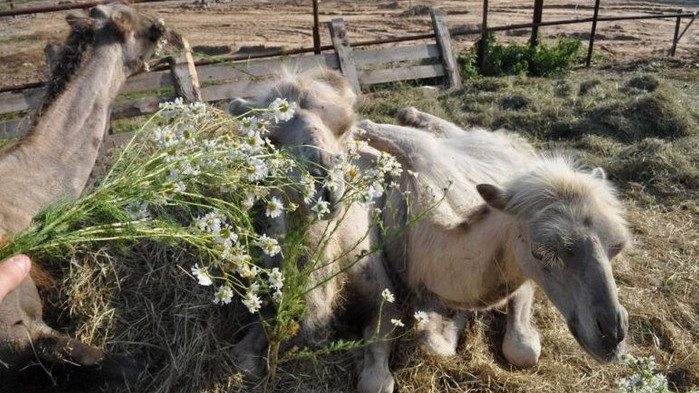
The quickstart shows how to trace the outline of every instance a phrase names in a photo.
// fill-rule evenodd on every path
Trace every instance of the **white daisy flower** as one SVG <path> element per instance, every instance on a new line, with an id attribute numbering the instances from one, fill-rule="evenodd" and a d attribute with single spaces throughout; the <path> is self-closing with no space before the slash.
<path id="1" fill-rule="evenodd" d="M 271 119 L 272 117 L 276 123 L 285 122 L 293 118 L 295 112 L 296 106 L 295 102 L 290 103 L 285 99 L 280 98 L 276 98 L 269 106 L 269 115 Z"/>
<path id="2" fill-rule="evenodd" d="M 268 237 L 266 234 L 263 234 L 257 241 L 255 244 L 262 249 L 262 250 L 266 255 L 271 256 L 277 255 L 281 251 L 281 247 L 278 245 L 278 241 L 276 239 Z"/>
<path id="3" fill-rule="evenodd" d="M 207 267 L 200 267 L 196 263 L 191 269 L 192 273 L 198 281 L 200 285 L 205 286 L 209 286 L 213 284 L 212 278 L 209 273 Z"/>
<path id="4" fill-rule="evenodd" d="M 166 149 L 174 146 L 178 144 L 179 140 L 176 134 L 171 128 L 167 127 L 157 127 L 154 132 L 154 141 L 161 147 Z"/>
<path id="5" fill-rule="evenodd" d="M 284 210 L 284 206 L 280 199 L 276 197 L 272 197 L 268 203 L 266 209 L 265 215 L 271 218 L 275 218 L 281 215 Z"/>
<path id="6" fill-rule="evenodd" d="M 314 205 L 311 209 L 312 211 L 316 213 L 316 217 L 320 220 L 321 219 L 330 213 L 330 208 L 329 210 L 330 202 L 319 199 Z"/>
<path id="7" fill-rule="evenodd" d="M 418 324 L 429 321 L 429 317 L 427 313 L 423 311 L 416 311 L 413 316 L 417 322 Z"/>
<path id="8" fill-rule="evenodd" d="M 145 202 L 132 201 L 126 206 L 126 210 L 129 215 L 130 219 L 133 221 L 146 220 L 150 218 L 150 214 L 148 210 L 148 204 Z"/>
<path id="9" fill-rule="evenodd" d="M 221 229 L 222 219 L 218 215 L 218 211 L 214 210 L 204 216 L 197 218 L 196 223 L 197 226 L 201 231 L 214 233 L 215 235 L 219 233 Z"/>
<path id="10" fill-rule="evenodd" d="M 403 327 L 405 326 L 403 322 L 399 319 L 391 319 L 390 322 L 396 327 Z"/>
<path id="11" fill-rule="evenodd" d="M 260 180 L 267 176 L 268 172 L 268 168 L 264 161 L 258 158 L 254 157 L 249 157 L 247 160 L 246 165 L 243 166 L 243 171 L 248 180 L 248 181 L 252 182 Z"/>
<path id="12" fill-rule="evenodd" d="M 260 297 L 256 295 L 251 291 L 247 292 L 245 298 L 241 302 L 248 308 L 249 312 L 253 314 L 257 312 L 261 308 L 262 304 Z"/>
<path id="13" fill-rule="evenodd" d="M 240 275 L 245 278 L 250 279 L 256 278 L 260 271 L 259 267 L 256 266 L 252 264 L 248 261 L 245 263 L 241 263 L 238 268 L 237 270 Z"/>
<path id="14" fill-rule="evenodd" d="M 283 287 L 284 283 L 284 278 L 283 273 L 279 270 L 281 269 L 274 267 L 269 274 L 269 285 L 273 288 L 279 290 Z"/>
<path id="15" fill-rule="evenodd" d="M 225 285 L 219 287 L 216 293 L 215 292 L 213 303 L 216 304 L 230 304 L 234 293 L 230 287 Z"/>
<path id="16" fill-rule="evenodd" d="M 382 291 L 381 295 L 385 301 L 391 303 L 395 302 L 395 297 L 392 292 L 388 289 L 387 288 Z"/>

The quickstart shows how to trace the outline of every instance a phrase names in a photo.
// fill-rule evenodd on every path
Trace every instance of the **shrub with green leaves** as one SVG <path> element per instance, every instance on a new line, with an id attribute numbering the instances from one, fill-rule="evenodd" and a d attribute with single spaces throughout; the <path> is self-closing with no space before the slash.
<path id="1" fill-rule="evenodd" d="M 495 36 L 492 32 L 478 40 L 472 48 L 460 54 L 458 58 L 462 74 L 465 79 L 471 78 L 479 74 L 486 76 L 521 75 L 540 76 L 545 77 L 562 74 L 573 64 L 579 60 L 581 41 L 574 38 L 559 38 L 553 46 L 542 41 L 536 48 L 531 48 L 530 44 L 521 45 L 513 42 L 506 45 L 497 43 Z M 479 70 L 477 65 L 483 63 L 483 69 Z M 484 56 L 484 60 L 479 57 Z"/>

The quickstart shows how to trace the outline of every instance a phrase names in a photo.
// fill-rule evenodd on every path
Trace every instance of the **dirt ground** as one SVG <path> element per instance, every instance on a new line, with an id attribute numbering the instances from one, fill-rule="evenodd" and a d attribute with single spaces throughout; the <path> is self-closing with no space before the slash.
<path id="1" fill-rule="evenodd" d="M 200 56 L 229 54 L 242 48 L 258 46 L 295 48 L 312 46 L 312 18 L 310 0 L 278 1 L 231 0 L 225 3 L 211 2 L 208 7 L 194 6 L 190 0 L 140 5 L 146 12 L 163 17 L 168 25 L 179 31 L 187 38 Z M 423 0 L 354 0 L 320 2 L 320 19 L 322 23 L 341 17 L 346 20 L 351 40 L 362 40 L 391 37 L 432 31 L 428 7 L 439 7 L 447 12 L 449 28 L 476 28 L 480 26 L 482 15 L 482 0 L 427 1 Z M 47 14 L 0 18 L 0 86 L 8 86 L 45 79 L 46 68 L 43 57 L 43 48 L 47 42 L 61 40 L 68 29 L 63 19 L 67 11 Z M 665 56 L 670 49 L 675 20 L 671 19 L 612 22 L 600 22 L 597 29 L 595 50 L 600 54 L 610 59 L 622 59 Z M 698 0 L 677 0 L 646 2 L 631 0 L 604 0 L 599 16 L 645 15 L 661 12 L 670 13 L 682 9 L 689 13 L 699 10 Z M 488 25 L 493 26 L 531 22 L 533 0 L 512 0 L 505 2 L 491 2 Z M 543 21 L 592 17 L 592 3 L 578 0 L 546 0 L 543 15 Z M 691 27 L 678 46 L 677 56 L 699 63 L 699 24 Z M 589 37 L 590 25 L 586 24 L 545 27 L 539 31 L 544 38 L 553 38 L 559 35 L 575 36 L 584 40 Z M 507 39 L 525 40 L 530 34 L 528 28 L 500 34 Z M 474 35 L 453 39 L 457 50 L 470 46 L 474 40 Z M 322 44 L 329 44 L 330 40 L 326 29 L 322 26 L 321 38 Z"/>

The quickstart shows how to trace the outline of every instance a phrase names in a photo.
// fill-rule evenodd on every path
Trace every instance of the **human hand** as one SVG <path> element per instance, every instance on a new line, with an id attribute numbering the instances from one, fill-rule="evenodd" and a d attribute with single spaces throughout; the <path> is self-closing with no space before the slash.
<path id="1" fill-rule="evenodd" d="M 19 285 L 29 273 L 31 267 L 31 263 L 28 257 L 25 255 L 20 254 L 10 258 L 1 263 L 0 264 L 0 304 L 1 304 L 5 296 Z"/>

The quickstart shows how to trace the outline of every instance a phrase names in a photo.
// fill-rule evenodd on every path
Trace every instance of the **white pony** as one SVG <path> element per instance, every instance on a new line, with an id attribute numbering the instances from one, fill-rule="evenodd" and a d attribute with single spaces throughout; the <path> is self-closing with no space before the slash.
<path id="1" fill-rule="evenodd" d="M 301 323 L 301 335 L 307 338 L 314 338 L 329 328 L 340 303 L 344 312 L 351 312 L 355 325 L 362 326 L 364 338 L 373 339 L 377 335 L 388 339 L 373 342 L 363 350 L 357 390 L 362 393 L 389 393 L 393 391 L 394 382 L 388 366 L 391 349 L 391 318 L 397 318 L 398 313 L 393 304 L 387 303 L 381 307 L 382 290 L 393 290 L 380 252 L 364 253 L 377 248 L 379 233 L 372 220 L 370 208 L 354 203 L 344 206 L 340 203 L 344 190 L 341 180 L 332 186 L 323 181 L 334 168 L 333 156 L 342 152 L 344 141 L 351 140 L 355 117 L 352 109 L 356 98 L 345 78 L 336 72 L 320 68 L 300 73 L 284 72 L 253 101 L 237 98 L 230 103 L 229 112 L 234 115 L 240 115 L 254 108 L 265 108 L 279 96 L 299 105 L 294 116 L 290 121 L 270 127 L 269 137 L 273 144 L 309 164 L 308 169 L 316 179 L 315 196 L 330 205 L 330 212 L 322 220 L 315 223 L 308 229 L 309 251 L 320 250 L 319 266 L 324 266 L 312 272 L 309 285 L 316 288 L 306 296 L 308 311 Z M 251 328 L 234 350 L 239 366 L 247 374 L 258 375 L 265 369 L 263 355 L 268 344 L 263 328 L 258 324 Z M 285 214 L 273 221 L 266 220 L 267 232 L 285 233 L 287 229 L 304 221 L 312 212 L 295 189 L 286 193 L 300 206 L 296 212 Z M 373 149 L 362 150 L 358 166 L 367 170 L 378 153 Z M 279 266 L 280 261 L 268 260 L 269 267 Z M 326 244 L 326 233 L 334 234 Z M 309 260 L 317 256 L 307 255 Z"/>
<path id="2" fill-rule="evenodd" d="M 536 282 L 567 320 L 570 331 L 586 351 L 602 362 L 612 361 L 623 351 L 628 325 L 627 311 L 619 304 L 610 261 L 630 242 L 620 203 L 601 168 L 586 172 L 572 160 L 562 155 L 547 156 L 538 153 L 521 138 L 511 134 L 475 129 L 465 131 L 439 118 L 408 108 L 399 115 L 398 122 L 412 127 L 376 124 L 366 120 L 358 125 L 371 145 L 397 156 L 405 168 L 419 173 L 416 178 L 405 172 L 397 181 L 400 188 L 388 192 L 383 221 L 387 231 L 400 234 L 384 248 L 390 267 L 418 300 L 418 308 L 428 311 L 429 321 L 417 326 L 423 345 L 437 354 L 454 354 L 461 324 L 447 317 L 447 310 L 481 310 L 507 304 L 507 326 L 502 347 L 505 358 L 513 365 L 522 367 L 536 364 L 540 354 L 539 336 L 531 321 L 531 307 Z M 418 218 L 414 215 L 441 198 L 441 203 L 404 232 L 405 224 Z M 409 206 L 405 191 L 416 197 Z"/>

